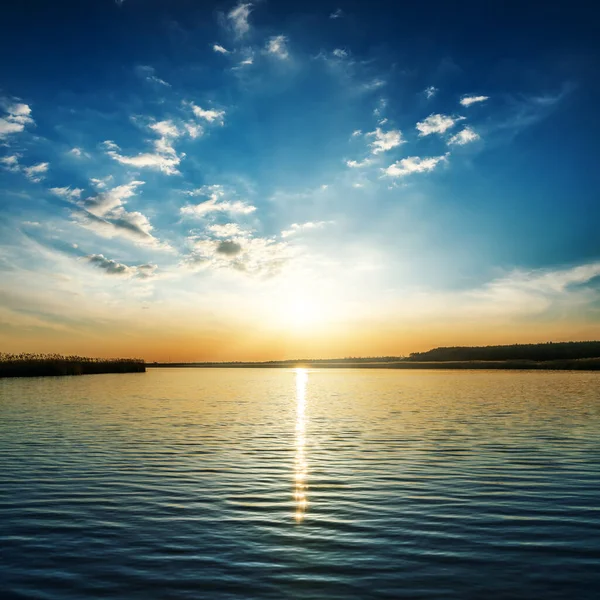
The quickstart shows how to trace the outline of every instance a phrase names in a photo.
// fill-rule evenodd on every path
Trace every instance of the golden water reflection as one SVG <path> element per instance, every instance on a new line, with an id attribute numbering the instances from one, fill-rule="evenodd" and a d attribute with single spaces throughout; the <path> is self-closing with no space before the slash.
<path id="1" fill-rule="evenodd" d="M 307 480 L 308 468 L 305 449 L 306 441 L 305 432 L 306 434 L 306 389 L 308 378 L 307 370 L 299 367 L 296 371 L 296 398 L 297 408 L 296 423 L 295 446 L 296 451 L 295 458 L 294 484 L 295 518 L 297 522 L 303 522 L 308 503 L 307 496 L 308 485 Z"/>

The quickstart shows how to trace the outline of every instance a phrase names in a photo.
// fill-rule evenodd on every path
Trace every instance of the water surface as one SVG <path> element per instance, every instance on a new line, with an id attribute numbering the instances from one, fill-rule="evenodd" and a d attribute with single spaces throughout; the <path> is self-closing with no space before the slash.
<path id="1" fill-rule="evenodd" d="M 5 598 L 548 598 L 598 598 L 600 587 L 600 373 L 240 369 L 152 369 L 142 374 L 0 380 L 0 597 Z"/>

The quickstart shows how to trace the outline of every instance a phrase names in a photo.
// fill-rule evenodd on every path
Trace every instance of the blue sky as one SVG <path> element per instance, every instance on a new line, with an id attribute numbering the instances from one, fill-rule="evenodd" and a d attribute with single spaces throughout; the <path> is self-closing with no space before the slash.
<path id="1" fill-rule="evenodd" d="M 0 101 L 0 350 L 50 350 L 102 354 L 138 353 L 148 358 L 230 359 L 359 354 L 400 354 L 432 345 L 591 338 L 600 336 L 600 221 L 598 151 L 599 52 L 593 7 L 579 2 L 428 3 L 367 2 L 223 2 L 96 0 L 89 2 L 24 2 L 4 7 L 0 35 L 3 60 Z"/>

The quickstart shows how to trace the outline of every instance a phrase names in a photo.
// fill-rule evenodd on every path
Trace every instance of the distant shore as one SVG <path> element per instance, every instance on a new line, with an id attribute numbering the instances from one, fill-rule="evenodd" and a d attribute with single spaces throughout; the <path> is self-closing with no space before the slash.
<path id="1" fill-rule="evenodd" d="M 407 360 L 378 362 L 370 361 L 287 361 L 253 362 L 192 363 L 147 363 L 147 368 L 301 368 L 352 369 L 401 369 L 412 370 L 427 369 L 480 370 L 484 369 L 503 370 L 555 370 L 600 371 L 600 358 L 542 361 L 515 360 L 497 361 L 440 361 L 420 362 Z"/>

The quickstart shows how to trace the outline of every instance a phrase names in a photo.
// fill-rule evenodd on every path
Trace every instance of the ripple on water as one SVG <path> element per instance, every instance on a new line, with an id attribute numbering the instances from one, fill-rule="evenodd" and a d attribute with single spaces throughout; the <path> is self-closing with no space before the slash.
<path id="1" fill-rule="evenodd" d="M 152 369 L 146 374 L 88 376 L 60 379 L 0 380 L 0 578 L 3 597 L 60 598 L 102 597 L 151 598 L 595 598 L 600 583 L 600 377 L 594 373 L 425 372 L 361 370 Z"/>

